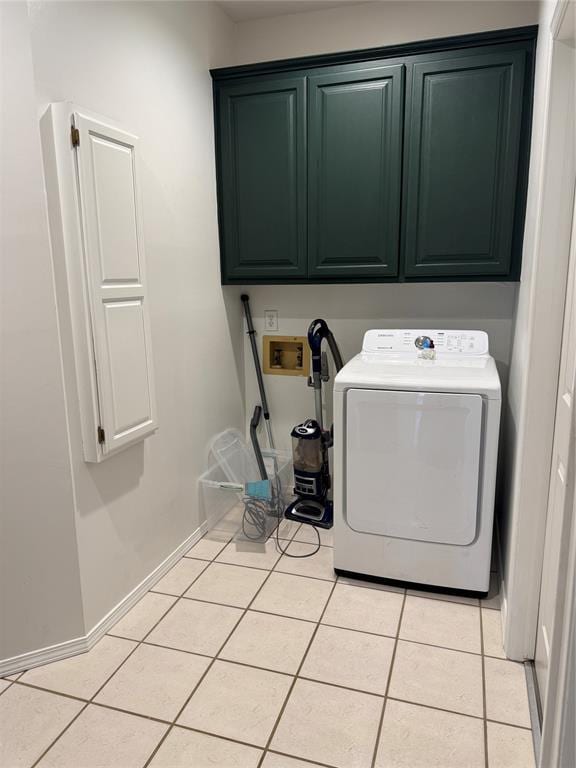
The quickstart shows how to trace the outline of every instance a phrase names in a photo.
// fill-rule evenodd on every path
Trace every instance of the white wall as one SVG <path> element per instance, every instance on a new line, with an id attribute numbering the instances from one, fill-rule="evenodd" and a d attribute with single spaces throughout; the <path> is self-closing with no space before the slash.
<path id="1" fill-rule="evenodd" d="M 205 468 L 207 443 L 214 432 L 243 423 L 242 376 L 236 356 L 240 347 L 240 300 L 233 301 L 237 291 L 224 294 L 220 285 L 215 180 L 211 80 L 207 69 L 221 62 L 232 45 L 232 24 L 216 5 L 201 3 L 122 3 L 49 2 L 31 5 L 32 41 L 39 117 L 49 102 L 68 100 L 113 119 L 141 137 L 143 212 L 158 409 L 159 432 L 145 441 L 96 466 L 83 463 L 77 418 L 71 413 L 72 460 L 76 492 L 78 537 L 86 626 L 89 630 L 199 525 L 196 479 Z"/>
<path id="2" fill-rule="evenodd" d="M 491 353 L 495 356 L 503 382 L 507 379 L 516 291 L 516 285 L 500 283 L 483 284 L 476 283 L 422 284 L 287 286 L 269 287 L 249 286 L 245 289 L 250 298 L 261 353 L 261 339 L 264 332 L 264 309 L 279 310 L 279 335 L 305 335 L 310 321 L 318 316 L 326 319 L 336 338 L 345 361 L 360 351 L 365 330 L 377 327 L 388 327 L 485 329 L 490 335 Z M 276 443 L 280 447 L 290 448 L 290 431 L 294 425 L 305 418 L 314 416 L 314 395 L 303 377 L 265 375 L 265 381 Z M 246 417 L 248 421 L 255 404 L 259 403 L 256 379 L 247 336 L 245 342 L 246 398 Z M 330 387 L 326 387 L 327 423 L 331 421 Z"/>
<path id="3" fill-rule="evenodd" d="M 1 193 L 0 418 L 0 660 L 83 635 L 83 623 L 64 394 L 49 239 L 43 187 L 42 165 L 32 73 L 32 63 L 26 5 L 21 3 L 1 3 L 0 8 L 1 51 Z"/>
<path id="4" fill-rule="evenodd" d="M 346 50 L 367 48 L 420 40 L 534 24 L 538 18 L 538 2 L 523 2 L 519 0 L 465 0 L 459 3 L 452 0 L 385 0 L 306 13 L 299 13 L 243 22 L 237 25 L 236 38 L 236 63 L 240 64 Z"/>
<path id="5" fill-rule="evenodd" d="M 229 426 L 242 426 L 244 415 L 240 291 L 220 287 L 211 81 L 209 67 L 228 62 L 233 45 L 233 24 L 214 3 L 122 3 L 48 2 L 2 6 L 4 76 L 2 158 L 3 267 L 2 338 L 2 586 L 0 659 L 75 638 L 88 632 L 201 524 L 195 481 L 206 467 L 206 446 L 213 434 Z M 45 204 L 38 121 L 52 101 L 70 101 L 118 122 L 141 137 L 143 203 L 159 425 L 158 434 L 96 466 L 83 463 L 78 410 L 65 333 L 60 341 Z"/>

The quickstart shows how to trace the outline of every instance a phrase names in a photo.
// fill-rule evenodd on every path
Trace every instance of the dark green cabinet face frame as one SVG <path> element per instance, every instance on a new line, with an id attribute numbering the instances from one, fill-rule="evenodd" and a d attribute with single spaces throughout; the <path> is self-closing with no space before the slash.
<path id="1" fill-rule="evenodd" d="M 395 276 L 398 272 L 399 229 L 400 217 L 404 65 L 395 65 L 354 72 L 310 75 L 308 83 L 308 275 L 322 279 L 323 274 L 330 276 L 353 277 Z"/>
<path id="2" fill-rule="evenodd" d="M 214 79 L 222 282 L 226 284 L 483 280 L 516 280 L 519 276 L 526 193 L 536 28 L 531 27 L 369 51 L 340 54 L 212 71 Z"/>
<path id="3" fill-rule="evenodd" d="M 223 253 L 223 271 L 227 279 L 297 278 L 306 276 L 306 224 L 305 77 L 294 77 L 230 84 L 219 91 L 221 174 L 221 237 Z"/>
<path id="4" fill-rule="evenodd" d="M 525 51 L 494 52 L 488 51 L 481 54 L 415 64 L 413 69 L 412 92 L 406 118 L 407 132 L 405 188 L 406 204 L 404 215 L 405 235 L 404 255 L 406 276 L 508 275 L 511 267 L 513 229 L 519 155 L 525 59 Z"/>

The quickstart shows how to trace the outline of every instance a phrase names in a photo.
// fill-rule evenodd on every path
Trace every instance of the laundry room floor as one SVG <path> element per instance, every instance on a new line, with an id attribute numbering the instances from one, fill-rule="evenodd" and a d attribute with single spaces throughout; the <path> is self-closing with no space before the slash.
<path id="1" fill-rule="evenodd" d="M 492 592 L 485 601 L 385 587 L 334 576 L 330 532 L 323 532 L 320 552 L 308 559 L 291 559 L 278 553 L 273 539 L 261 546 L 231 542 L 232 528 L 205 535 L 88 653 L 0 680 L 0 765 L 4 768 L 142 768 L 305 768 L 316 765 L 337 768 L 532 768 L 534 761 L 524 666 L 505 660 L 502 650 L 497 573 L 492 573 Z M 314 532 L 306 526 L 282 524 L 282 545 L 295 555 L 311 551 Z"/>

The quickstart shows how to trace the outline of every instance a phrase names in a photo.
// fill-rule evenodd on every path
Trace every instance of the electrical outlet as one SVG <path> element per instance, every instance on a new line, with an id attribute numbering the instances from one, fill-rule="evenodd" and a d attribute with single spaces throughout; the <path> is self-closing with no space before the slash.
<path id="1" fill-rule="evenodd" d="M 279 331 L 278 318 L 278 310 L 264 310 L 264 318 L 265 330 L 266 332 L 275 331 Z"/>

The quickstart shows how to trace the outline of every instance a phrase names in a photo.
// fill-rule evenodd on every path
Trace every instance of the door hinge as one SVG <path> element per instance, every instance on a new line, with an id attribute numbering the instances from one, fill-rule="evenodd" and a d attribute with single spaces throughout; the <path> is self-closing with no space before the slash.
<path id="1" fill-rule="evenodd" d="M 105 443 L 105 433 L 104 429 L 100 426 L 98 426 L 97 433 L 98 439 L 98 443 L 102 445 L 103 444 Z"/>
<path id="2" fill-rule="evenodd" d="M 80 136 L 79 129 L 72 125 L 71 128 L 71 136 L 72 146 L 77 148 L 80 144 Z"/>

